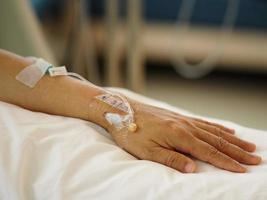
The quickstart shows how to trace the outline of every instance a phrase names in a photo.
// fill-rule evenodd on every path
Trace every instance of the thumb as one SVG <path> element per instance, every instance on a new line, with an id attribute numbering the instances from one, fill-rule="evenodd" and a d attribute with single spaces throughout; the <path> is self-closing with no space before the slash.
<path id="1" fill-rule="evenodd" d="M 160 147 L 156 149 L 155 149 L 151 155 L 151 156 L 150 160 L 156 162 L 157 162 L 172 168 L 184 173 L 192 173 L 196 171 L 196 166 L 195 162 L 191 159 L 175 151 L 174 151 Z"/>

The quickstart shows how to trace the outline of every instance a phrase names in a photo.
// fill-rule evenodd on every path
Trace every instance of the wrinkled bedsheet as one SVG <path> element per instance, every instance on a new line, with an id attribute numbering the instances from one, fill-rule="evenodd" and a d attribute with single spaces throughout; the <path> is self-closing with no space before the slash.
<path id="1" fill-rule="evenodd" d="M 199 200 L 220 199 L 230 200 L 247 199 L 255 200 L 262 199 L 267 199 L 267 132 L 243 127 L 233 123 L 214 119 L 208 119 L 236 129 L 237 135 L 245 139 L 255 142 L 258 146 L 257 153 L 263 157 L 263 163 L 256 167 L 248 166 L 248 173 L 238 174 L 219 169 L 197 160 L 198 173 L 192 174 L 184 174 L 157 163 L 138 160 L 118 147 L 113 141 L 105 130 L 95 124 L 82 120 L 33 112 L 0 101 L 0 199 L 7 200 L 20 199 L 25 200 L 36 199 L 47 200 L 70 199 L 77 200 L 106 199 L 113 200 L 122 199 L 132 200 L 140 199 L 186 199 L 190 200 L 195 199 Z M 153 100 L 124 90 L 119 90 L 141 101 L 190 115 L 192 114 L 164 103 Z"/>

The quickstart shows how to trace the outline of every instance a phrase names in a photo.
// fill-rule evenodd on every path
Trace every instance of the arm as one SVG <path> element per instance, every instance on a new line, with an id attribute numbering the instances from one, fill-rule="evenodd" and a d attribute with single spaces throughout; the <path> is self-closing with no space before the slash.
<path id="1" fill-rule="evenodd" d="M 85 83 L 67 76 L 62 76 L 54 78 L 49 76 L 44 76 L 33 89 L 30 88 L 15 80 L 16 75 L 24 68 L 33 62 L 29 59 L 4 51 L 0 49 L 0 100 L 13 104 L 15 104 L 30 110 L 43 112 L 51 114 L 73 117 L 92 121 L 106 128 L 108 124 L 103 120 L 102 113 L 97 112 L 92 106 L 89 106 L 95 96 L 104 93 L 102 89 L 96 86 Z"/>
<path id="2" fill-rule="evenodd" d="M 130 153 L 139 158 L 158 162 L 183 172 L 192 172 L 196 171 L 196 166 L 193 160 L 184 154 L 190 154 L 195 157 L 216 166 L 230 171 L 239 172 L 244 172 L 247 170 L 239 163 L 250 164 L 260 164 L 261 158 L 250 153 L 254 151 L 256 147 L 254 144 L 240 139 L 234 136 L 232 130 L 225 127 L 198 119 L 188 117 L 163 109 L 140 103 L 128 98 L 129 101 L 135 112 L 135 119 L 139 128 L 136 133 L 127 132 L 127 137 L 122 136 L 122 131 L 115 129 L 107 122 L 103 116 L 105 112 L 121 112 L 109 106 L 95 100 L 94 96 L 105 93 L 103 89 L 92 84 L 85 83 L 66 76 L 58 77 L 51 77 L 47 76 L 43 77 L 33 89 L 31 89 L 15 80 L 15 76 L 25 67 L 31 64 L 30 60 L 5 51 L 0 51 L 0 100 L 21 106 L 30 110 L 78 118 L 91 121 L 105 128 L 119 145 Z"/>

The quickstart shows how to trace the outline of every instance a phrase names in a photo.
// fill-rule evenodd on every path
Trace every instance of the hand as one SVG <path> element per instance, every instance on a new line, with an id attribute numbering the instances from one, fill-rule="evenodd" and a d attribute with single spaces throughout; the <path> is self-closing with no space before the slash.
<path id="1" fill-rule="evenodd" d="M 196 172 L 197 168 L 195 162 L 187 155 L 190 155 L 198 159 L 209 163 L 219 168 L 234 172 L 246 172 L 246 168 L 239 163 L 251 165 L 258 165 L 261 161 L 261 157 L 248 153 L 256 150 L 255 144 L 245 141 L 234 136 L 234 130 L 227 128 L 223 126 L 202 120 L 184 116 L 167 110 L 131 101 L 131 103 L 135 111 L 135 121 L 139 129 L 135 132 L 129 132 L 124 129 L 118 131 L 114 127 L 109 131 L 119 145 L 127 151 L 138 158 L 157 162 L 186 173 Z"/>

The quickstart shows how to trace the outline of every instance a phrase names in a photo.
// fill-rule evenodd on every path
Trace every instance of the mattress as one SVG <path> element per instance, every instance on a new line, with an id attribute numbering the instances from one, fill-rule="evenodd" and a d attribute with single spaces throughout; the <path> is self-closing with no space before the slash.
<path id="1" fill-rule="evenodd" d="M 19 199 L 24 200 L 38 199 L 43 200 L 73 199 L 77 200 L 98 199 L 128 199 L 178 199 L 182 200 L 191 199 L 205 200 L 214 199 L 218 200 L 245 199 L 262 200 L 267 199 L 267 132 L 243 127 L 231 122 L 213 119 L 208 120 L 221 123 L 235 129 L 238 136 L 256 143 L 258 147 L 256 153 L 263 157 L 263 163 L 258 166 L 248 166 L 248 173 L 241 174 L 229 172 L 219 169 L 200 161 L 196 161 L 198 166 L 198 172 L 193 174 L 184 174 L 160 164 L 149 161 L 139 160 L 118 147 L 106 131 L 95 124 L 83 120 L 29 111 L 0 101 L 0 199 L 7 200 Z M 144 97 L 125 90 L 116 89 L 140 101 L 189 115 L 193 114 L 167 104 Z"/>

